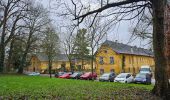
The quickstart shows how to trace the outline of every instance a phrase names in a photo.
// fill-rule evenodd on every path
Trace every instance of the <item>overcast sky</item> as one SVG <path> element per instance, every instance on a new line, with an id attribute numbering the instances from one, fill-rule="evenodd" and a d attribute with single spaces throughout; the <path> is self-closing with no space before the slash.
<path id="1" fill-rule="evenodd" d="M 129 31 L 130 29 L 133 25 L 131 24 L 134 24 L 130 21 L 123 21 L 121 22 L 115 27 L 114 27 L 109 31 L 108 32 L 107 39 L 110 40 L 114 41 L 117 40 L 122 43 L 131 45 L 139 47 L 146 48 L 151 47 L 148 45 L 144 45 L 147 44 L 148 40 L 142 40 L 138 38 L 139 39 L 134 40 L 132 39 L 133 41 L 130 40 L 131 35 Z M 58 8 L 57 10 L 53 9 L 50 8 L 56 8 L 58 6 L 58 2 L 56 2 L 61 0 L 38 0 L 38 2 L 41 2 L 44 6 L 44 7 L 49 9 L 52 12 L 54 12 L 49 15 L 52 17 L 50 18 L 54 19 L 54 23 L 56 26 L 67 23 L 68 22 L 64 19 L 58 17 L 53 13 L 56 12 L 58 12 Z M 96 4 L 92 4 L 92 7 L 96 8 L 97 5 Z M 62 35 L 60 37 L 64 38 L 65 35 L 60 34 Z M 85 3 L 87 3 L 86 0 L 81 0 Z M 69 2 L 71 0 L 65 0 Z M 103 39 L 106 40 L 106 37 Z M 62 11 L 61 8 L 60 11 Z M 71 3 L 70 5 L 72 5 Z M 132 42 L 129 42 L 130 41 Z"/>

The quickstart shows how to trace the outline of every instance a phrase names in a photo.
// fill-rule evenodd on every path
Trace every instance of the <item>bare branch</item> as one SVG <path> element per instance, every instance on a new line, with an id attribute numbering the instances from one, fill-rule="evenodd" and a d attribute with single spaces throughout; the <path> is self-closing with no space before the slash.
<path id="1" fill-rule="evenodd" d="M 114 7 L 128 4 L 136 2 L 145 1 L 149 1 L 147 0 L 126 0 L 124 1 L 116 2 L 108 4 L 96 10 L 91 11 L 83 15 L 79 16 L 78 17 L 73 20 L 75 20 L 86 17 L 87 16 L 94 13 L 101 12 L 104 10 L 106 10 L 106 9 Z"/>

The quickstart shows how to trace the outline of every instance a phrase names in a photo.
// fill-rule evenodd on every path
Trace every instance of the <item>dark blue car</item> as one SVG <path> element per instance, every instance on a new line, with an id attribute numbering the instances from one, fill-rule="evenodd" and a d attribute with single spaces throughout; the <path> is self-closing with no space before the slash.
<path id="1" fill-rule="evenodd" d="M 142 83 L 147 84 L 151 84 L 151 76 L 149 74 L 145 73 L 141 73 L 137 74 L 134 80 L 135 83 Z"/>

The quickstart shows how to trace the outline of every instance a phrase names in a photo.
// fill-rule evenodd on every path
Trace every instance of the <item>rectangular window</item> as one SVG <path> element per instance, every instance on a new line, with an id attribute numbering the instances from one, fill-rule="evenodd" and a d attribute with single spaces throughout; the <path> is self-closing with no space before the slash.
<path id="1" fill-rule="evenodd" d="M 102 64 L 104 64 L 103 57 L 100 57 L 99 59 L 99 63 Z"/>
<path id="2" fill-rule="evenodd" d="M 110 57 L 110 64 L 114 64 L 114 58 L 112 57 Z"/>

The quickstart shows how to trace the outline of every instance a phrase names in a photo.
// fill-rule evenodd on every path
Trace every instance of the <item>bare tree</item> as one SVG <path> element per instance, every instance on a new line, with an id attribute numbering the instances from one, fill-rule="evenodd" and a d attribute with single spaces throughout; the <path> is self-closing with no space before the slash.
<path id="1" fill-rule="evenodd" d="M 162 97 L 163 99 L 168 100 L 169 97 L 170 99 L 170 84 L 168 78 L 169 78 L 168 73 L 168 69 L 170 66 L 166 63 L 169 62 L 169 59 L 166 59 L 165 52 L 167 42 L 165 42 L 165 33 L 164 29 L 165 25 L 162 23 L 164 23 L 164 19 L 165 7 L 167 4 L 167 0 L 124 0 L 112 2 L 107 2 L 105 5 L 104 2 L 106 0 L 101 0 L 100 2 L 101 6 L 96 9 L 83 11 L 85 10 L 83 8 L 79 9 L 77 4 L 73 2 L 76 0 L 71 0 L 73 3 L 73 6 L 75 6 L 75 12 L 74 17 L 75 15 L 75 20 L 78 20 L 78 24 L 79 24 L 89 15 L 94 14 L 94 21 L 98 14 L 100 13 L 104 14 L 105 18 L 107 16 L 114 15 L 118 15 L 117 19 L 118 21 L 125 20 L 131 20 L 135 18 L 138 18 L 138 22 L 140 21 L 146 11 L 146 9 L 152 13 L 153 17 L 153 43 L 155 62 L 155 76 L 156 82 L 153 91 L 154 94 Z M 81 2 L 82 7 L 84 7 Z M 107 12 L 107 13 L 105 12 L 106 10 Z"/>
<path id="2" fill-rule="evenodd" d="M 103 21 L 102 18 L 96 18 L 95 22 L 93 19 L 93 16 L 89 16 L 85 21 L 85 26 L 87 27 L 88 31 L 88 35 L 89 39 L 88 39 L 91 51 L 91 70 L 93 75 L 94 69 L 94 63 L 93 63 L 95 60 L 95 50 L 99 48 L 98 47 L 102 39 L 107 35 L 107 31 L 111 28 L 112 23 L 111 22 L 113 21 L 107 20 Z M 92 21 L 93 23 L 91 26 Z"/>
<path id="3" fill-rule="evenodd" d="M 6 46 L 13 37 L 15 34 L 15 29 L 16 31 L 19 27 L 18 26 L 19 19 L 20 21 L 23 17 L 25 13 L 23 12 L 27 10 L 25 8 L 27 4 L 24 1 L 20 0 L 1 0 L 0 3 L 0 14 L 1 12 L 0 21 L 0 30 L 1 33 L 0 37 L 1 35 L 0 50 L 0 72 L 3 72 L 4 68 L 4 64 L 5 52 L 5 48 Z"/>
<path id="4" fill-rule="evenodd" d="M 35 2 L 30 2 L 28 6 L 29 13 L 28 11 L 27 14 L 25 18 L 23 19 L 24 21 L 24 26 L 25 26 L 22 30 L 24 34 L 23 33 L 23 38 L 25 38 L 25 50 L 24 50 L 22 58 L 20 64 L 19 68 L 18 73 L 23 73 L 23 68 L 26 67 L 26 62 L 27 56 L 30 51 L 30 49 L 32 45 L 37 39 L 37 35 L 42 33 L 44 28 L 42 28 L 50 22 L 50 20 L 49 19 L 46 11 L 41 4 L 33 3 Z"/>
<path id="5" fill-rule="evenodd" d="M 143 44 L 144 46 L 148 45 L 150 50 L 153 50 L 153 45 L 152 47 L 153 43 L 152 45 L 153 41 L 153 27 L 152 14 L 151 16 L 148 12 L 148 15 L 143 15 L 143 17 L 140 22 L 136 25 L 129 28 L 131 30 L 129 31 L 131 34 L 131 36 L 128 42 L 129 43 L 133 42 L 134 40 L 138 38 L 139 39 L 143 41 L 143 40 L 147 40 L 148 41 L 144 44 Z"/>
<path id="6" fill-rule="evenodd" d="M 71 73 L 72 72 L 74 72 L 74 67 L 75 67 L 72 60 L 73 60 L 73 56 L 72 55 L 74 52 L 75 48 L 74 44 L 75 40 L 75 35 L 73 34 L 75 26 L 69 26 L 71 27 L 67 27 L 67 34 L 69 35 L 65 36 L 64 42 L 63 40 L 64 45 L 63 43 L 64 47 L 64 49 L 70 64 Z"/>

